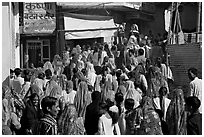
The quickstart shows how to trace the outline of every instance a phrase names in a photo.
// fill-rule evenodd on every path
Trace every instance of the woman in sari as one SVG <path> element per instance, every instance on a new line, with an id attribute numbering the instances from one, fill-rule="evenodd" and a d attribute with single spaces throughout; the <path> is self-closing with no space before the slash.
<path id="1" fill-rule="evenodd" d="M 113 102 L 114 102 L 115 94 L 115 93 L 112 89 L 112 83 L 108 80 L 109 81 L 105 81 L 104 86 L 101 93 L 102 95 L 102 99 L 101 97 L 102 102 L 108 99 L 108 98 Z"/>
<path id="2" fill-rule="evenodd" d="M 185 104 L 183 92 L 181 89 L 175 89 L 172 94 L 173 96 L 169 105 L 168 110 L 167 108 L 166 120 L 168 127 L 169 135 L 185 135 L 187 134 L 186 125 L 186 119 Z"/>
<path id="3" fill-rule="evenodd" d="M 92 86 L 93 88 L 94 86 L 94 84 L 96 80 L 96 76 L 97 76 L 95 73 L 94 67 L 92 63 L 88 62 L 86 64 L 87 77 L 88 79 L 88 84 Z"/>
<path id="4" fill-rule="evenodd" d="M 59 134 L 64 135 L 84 135 L 85 131 L 83 119 L 82 117 L 78 117 L 78 116 L 75 106 L 72 104 L 67 104 L 65 107 L 64 111 L 63 112 L 59 118 L 58 123 L 58 130 Z"/>
<path id="5" fill-rule="evenodd" d="M 149 88 L 147 94 L 149 96 L 153 98 L 154 107 L 157 109 L 160 109 L 160 96 L 159 91 L 161 87 L 165 87 L 167 90 L 167 96 L 169 92 L 168 84 L 167 82 L 162 75 L 162 74 L 158 67 L 150 67 L 149 72 L 150 79 L 149 82 L 149 86 L 148 86 Z"/>
<path id="6" fill-rule="evenodd" d="M 142 93 L 140 92 L 137 91 L 139 90 L 135 90 L 134 83 L 131 81 L 127 81 L 126 84 L 126 88 L 127 86 L 126 90 L 127 88 L 125 98 L 126 99 L 130 98 L 134 100 L 134 108 L 138 107 L 139 105 L 139 103 L 142 98 Z"/>
<path id="7" fill-rule="evenodd" d="M 139 64 L 133 71 L 133 74 L 132 74 L 135 79 L 135 82 L 142 91 L 144 95 L 145 94 L 146 94 L 148 87 L 147 81 L 144 75 L 145 75 L 145 70 L 143 66 L 144 65 Z"/>
<path id="8" fill-rule="evenodd" d="M 140 107 L 135 110 L 138 112 L 140 112 L 137 118 L 136 119 L 136 123 L 140 123 L 137 125 L 140 125 L 138 130 L 137 133 L 137 134 L 142 135 L 163 135 L 161 127 L 161 124 L 159 116 L 155 111 L 153 105 L 152 99 L 150 97 L 144 96 L 140 104 Z"/>
<path id="9" fill-rule="evenodd" d="M 84 120 L 85 118 L 86 108 L 91 102 L 91 94 L 88 90 L 88 86 L 87 86 L 86 82 L 82 81 L 83 82 L 80 82 L 78 87 L 76 95 L 75 94 L 74 104 L 78 113 L 78 117 L 83 117 Z"/>
<path id="10" fill-rule="evenodd" d="M 10 128 L 10 124 L 11 112 L 13 111 L 14 107 L 14 102 L 12 96 L 11 90 L 10 90 L 9 86 L 3 84 L 2 87 L 2 135 L 11 135 L 12 133 Z"/>
<path id="11" fill-rule="evenodd" d="M 28 91 L 24 97 L 23 101 L 24 100 L 26 102 L 27 102 L 32 94 L 35 93 L 39 96 L 40 102 L 41 100 L 44 96 L 44 95 L 40 88 L 36 85 L 31 85 Z"/>
<path id="12" fill-rule="evenodd" d="M 60 71 L 60 67 L 62 66 L 62 60 L 60 56 L 59 55 L 55 55 L 52 63 L 54 71 L 55 72 L 58 74 L 59 72 L 57 71 Z"/>
<path id="13" fill-rule="evenodd" d="M 94 86 L 94 91 L 98 91 L 101 92 L 101 84 L 102 76 L 101 75 L 97 75 L 96 78 Z"/>
<path id="14" fill-rule="evenodd" d="M 26 106 L 23 112 L 23 115 L 21 119 L 21 124 L 22 128 L 21 126 L 22 133 L 27 135 L 30 134 L 37 134 L 35 133 L 35 129 L 36 127 L 38 122 L 42 115 L 42 113 L 40 109 L 40 101 L 39 97 L 37 93 L 33 93 L 29 98 L 28 102 L 27 100 Z"/>
<path id="15" fill-rule="evenodd" d="M 149 70 L 149 81 L 148 86 L 149 88 L 147 94 L 150 96 L 155 97 L 153 98 L 159 97 L 159 89 L 162 87 L 166 87 L 167 89 L 167 95 L 169 92 L 169 90 L 167 82 L 163 77 L 161 73 L 161 72 L 158 67 L 150 67 Z"/>
<path id="16" fill-rule="evenodd" d="M 57 81 L 57 76 L 56 75 L 52 76 L 52 77 L 46 84 L 45 91 L 44 92 L 44 96 L 49 96 L 51 91 L 53 87 L 58 86 Z"/>
<path id="17" fill-rule="evenodd" d="M 118 78 L 120 79 L 119 84 L 120 82 L 117 92 L 119 92 L 123 94 L 123 97 L 125 97 L 127 89 L 126 91 L 126 82 L 128 78 L 126 75 L 122 75 Z"/>
<path id="18" fill-rule="evenodd" d="M 57 81 L 58 85 L 63 89 L 61 90 L 66 90 L 66 84 L 67 78 L 65 74 L 62 74 L 63 70 L 64 71 L 63 67 L 61 67 L 61 71 L 57 77 Z"/>

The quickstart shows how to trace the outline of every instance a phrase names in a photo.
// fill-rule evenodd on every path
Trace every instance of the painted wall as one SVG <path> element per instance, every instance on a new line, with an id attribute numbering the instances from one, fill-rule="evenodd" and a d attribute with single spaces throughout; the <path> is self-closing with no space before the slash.
<path id="1" fill-rule="evenodd" d="M 14 68 L 13 60 L 14 60 L 12 56 L 14 55 L 12 43 L 12 32 L 11 28 L 12 24 L 12 14 L 10 2 L 3 2 L 2 5 L 2 81 L 4 81 L 9 74 L 10 72 L 10 68 Z"/>

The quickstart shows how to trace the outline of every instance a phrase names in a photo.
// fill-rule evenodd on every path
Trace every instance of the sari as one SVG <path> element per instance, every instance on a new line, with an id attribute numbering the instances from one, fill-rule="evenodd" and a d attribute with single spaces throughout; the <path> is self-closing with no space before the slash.
<path id="1" fill-rule="evenodd" d="M 53 76 L 51 80 L 46 83 L 46 89 L 44 93 L 44 96 L 49 96 L 51 91 L 53 87 L 58 86 L 57 81 L 56 83 L 57 79 L 57 76 L 55 76 L 57 75 Z"/>
<path id="2" fill-rule="evenodd" d="M 102 95 L 102 99 L 101 97 L 102 102 L 107 100 L 108 99 L 109 99 L 114 102 L 115 97 L 115 93 L 112 89 L 112 84 L 109 80 L 105 82 L 103 89 L 101 93 Z"/>
<path id="3" fill-rule="evenodd" d="M 101 84 L 102 76 L 101 75 L 97 75 L 96 78 L 94 87 L 94 91 L 97 91 L 101 92 Z"/>
<path id="4" fill-rule="evenodd" d="M 133 99 L 135 104 L 134 103 L 134 108 L 138 107 L 139 105 L 139 103 L 142 98 L 142 91 L 138 89 L 136 90 L 134 87 L 134 86 L 133 82 L 129 81 L 127 81 L 127 85 L 128 83 L 127 87 L 127 91 L 125 96 L 125 100 L 126 99 L 130 98 Z"/>
<path id="5" fill-rule="evenodd" d="M 186 119 L 185 104 L 183 92 L 181 89 L 175 89 L 172 94 L 173 94 L 173 98 L 172 98 L 170 103 L 168 109 L 167 108 L 166 121 L 168 126 L 168 130 L 170 135 L 185 135 L 187 134 L 186 123 Z"/>
<path id="6" fill-rule="evenodd" d="M 94 84 L 96 80 L 96 76 L 97 76 L 95 73 L 94 67 L 93 64 L 92 64 L 89 62 L 88 61 L 86 65 L 88 66 L 86 68 L 87 72 L 88 84 L 94 87 Z"/>
<path id="7" fill-rule="evenodd" d="M 78 116 L 75 106 L 72 104 L 67 105 L 69 104 L 66 105 L 64 110 L 59 118 L 58 123 L 58 133 L 61 135 L 84 135 L 85 131 L 85 130 L 82 117 L 78 117 Z"/>
<path id="8" fill-rule="evenodd" d="M 11 113 L 14 109 L 14 102 L 12 98 L 12 94 L 10 89 L 9 86 L 5 85 L 2 85 L 2 135 L 11 135 L 12 133 L 10 128 L 11 114 Z"/>
<path id="9" fill-rule="evenodd" d="M 34 84 L 35 85 L 31 84 L 30 87 L 30 89 L 25 96 L 26 98 L 30 96 L 34 93 L 37 93 L 41 101 L 42 97 L 43 99 L 44 94 L 42 90 L 40 89 L 38 85 Z"/>
<path id="10" fill-rule="evenodd" d="M 153 105 L 152 98 L 146 96 L 142 99 L 140 107 L 136 110 L 142 112 L 142 115 L 140 117 L 136 118 L 138 122 L 139 120 L 140 122 L 140 128 L 138 130 L 137 134 L 142 135 L 163 135 L 161 126 L 161 122 L 159 116 L 155 111 Z"/>
<path id="11" fill-rule="evenodd" d="M 61 87 L 57 85 L 58 86 L 54 86 L 50 92 L 49 96 L 54 97 L 58 99 L 62 96 L 62 88 Z"/>
<path id="12" fill-rule="evenodd" d="M 167 95 L 169 92 L 168 84 L 167 82 L 162 75 L 161 71 L 157 68 L 159 67 L 151 67 L 149 71 L 151 72 L 149 72 L 150 74 L 149 84 L 148 88 L 149 86 L 148 93 L 146 93 L 150 96 L 155 97 L 159 97 L 159 89 L 162 87 L 166 87 L 167 89 Z"/>
<path id="13" fill-rule="evenodd" d="M 80 82 L 78 87 L 76 95 L 75 94 L 74 104 L 78 113 L 78 117 L 83 117 L 84 120 L 85 118 L 86 108 L 91 102 L 91 94 L 88 90 L 88 84 L 87 86 L 86 82 L 82 82 L 84 81 Z"/>
<path id="14" fill-rule="evenodd" d="M 66 82 L 67 78 L 65 74 L 59 74 L 61 75 L 57 76 L 57 81 L 58 85 L 63 89 L 61 90 L 66 90 Z"/>

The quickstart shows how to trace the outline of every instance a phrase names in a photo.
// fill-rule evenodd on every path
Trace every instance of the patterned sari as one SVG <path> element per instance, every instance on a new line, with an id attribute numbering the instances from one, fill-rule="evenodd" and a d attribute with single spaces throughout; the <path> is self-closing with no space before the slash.
<path id="1" fill-rule="evenodd" d="M 88 90 L 88 86 L 87 86 L 86 82 L 82 81 L 83 82 L 80 82 L 78 87 L 76 95 L 74 100 L 74 104 L 78 113 L 78 117 L 83 117 L 83 119 L 85 118 L 86 108 L 91 102 L 91 94 Z"/>
<path id="2" fill-rule="evenodd" d="M 115 93 L 112 89 L 112 83 L 110 81 L 106 81 L 103 88 L 101 94 L 102 92 L 102 99 L 101 97 L 102 102 L 107 100 L 108 98 L 112 101 L 114 102 L 115 94 Z"/>
<path id="3" fill-rule="evenodd" d="M 64 135 L 84 135 L 85 131 L 83 119 L 82 117 L 78 117 L 78 116 L 75 106 L 73 104 L 69 104 L 68 106 L 68 103 L 65 107 L 65 108 L 58 121 L 58 130 L 59 134 Z"/>
<path id="4" fill-rule="evenodd" d="M 168 126 L 169 134 L 172 135 L 185 135 L 187 134 L 186 123 L 186 119 L 185 104 L 183 92 L 181 89 L 175 89 L 172 94 L 173 94 L 173 96 L 169 105 L 168 110 L 167 108 L 166 121 Z"/>
<path id="5" fill-rule="evenodd" d="M 161 124 L 159 116 L 155 111 L 153 105 L 152 98 L 146 96 L 144 97 L 143 97 L 140 108 L 141 108 L 142 116 L 139 117 L 142 119 L 137 121 L 141 121 L 140 127 L 138 133 L 140 135 L 163 135 L 161 127 Z"/>

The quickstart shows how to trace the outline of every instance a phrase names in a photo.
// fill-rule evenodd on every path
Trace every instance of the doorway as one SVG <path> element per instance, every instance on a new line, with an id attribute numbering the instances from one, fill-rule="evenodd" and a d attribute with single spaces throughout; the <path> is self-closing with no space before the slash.
<path id="1" fill-rule="evenodd" d="M 46 40 L 48 39 L 44 40 L 29 40 L 25 43 L 28 43 L 26 44 L 27 48 L 26 47 L 27 51 L 28 52 L 26 52 L 28 56 L 28 64 L 31 65 L 29 64 L 33 63 L 35 67 L 39 67 L 39 63 L 41 62 L 45 63 L 45 62 L 50 60 L 50 40 Z"/>

